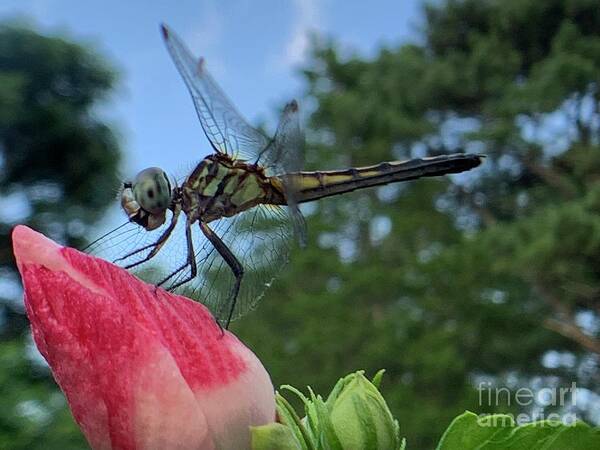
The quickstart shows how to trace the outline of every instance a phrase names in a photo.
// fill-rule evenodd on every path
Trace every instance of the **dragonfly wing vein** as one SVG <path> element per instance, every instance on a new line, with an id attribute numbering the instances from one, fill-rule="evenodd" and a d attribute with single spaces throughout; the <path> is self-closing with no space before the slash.
<path id="1" fill-rule="evenodd" d="M 269 144 L 270 140 L 260 131 L 248 124 L 222 90 L 205 67 L 204 60 L 196 60 L 186 46 L 175 33 L 163 26 L 163 34 L 167 48 L 191 95 L 204 132 L 216 151 L 228 154 L 234 158 L 251 160 Z"/>

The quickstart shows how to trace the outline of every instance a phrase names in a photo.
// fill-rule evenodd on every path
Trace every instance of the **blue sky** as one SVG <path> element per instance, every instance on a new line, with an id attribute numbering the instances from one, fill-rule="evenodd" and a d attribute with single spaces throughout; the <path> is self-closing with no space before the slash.
<path id="1" fill-rule="evenodd" d="M 374 0 L 370 2 L 335 0 L 230 0 L 181 0 L 177 2 L 130 0 L 83 1 L 79 0 L 3 0 L 0 4 L 0 19 L 19 18 L 28 20 L 45 32 L 61 34 L 92 46 L 115 66 L 122 76 L 113 98 L 102 108 L 102 113 L 112 122 L 120 134 L 126 158 L 122 175 L 127 178 L 148 166 L 158 166 L 179 177 L 211 150 L 198 124 L 191 100 L 164 47 L 159 32 L 159 23 L 166 22 L 179 34 L 197 56 L 205 56 L 208 68 L 241 111 L 251 121 L 264 120 L 273 129 L 276 123 L 276 108 L 292 98 L 299 98 L 301 107 L 304 84 L 298 70 L 306 59 L 309 32 L 335 38 L 344 50 L 357 52 L 366 57 L 372 56 L 383 44 L 394 45 L 416 37 L 419 20 L 419 0 Z"/>
<path id="2" fill-rule="evenodd" d="M 419 16 L 419 2 L 412 0 L 406 1 L 380 0 L 368 2 L 335 0 L 234 0 L 230 1 L 202 0 L 165 1 L 109 0 L 91 2 L 76 0 L 3 0 L 0 4 L 0 18 L 24 16 L 47 32 L 57 32 L 91 44 L 117 67 L 121 74 L 121 83 L 106 109 L 120 132 L 127 157 L 125 172 L 136 171 L 148 165 L 157 165 L 176 172 L 179 168 L 174 164 L 174 156 L 182 162 L 184 171 L 190 162 L 200 159 L 208 149 L 186 90 L 167 54 L 158 31 L 158 24 L 164 21 L 180 34 L 196 55 L 206 57 L 208 67 L 243 114 L 252 121 L 265 119 L 272 127 L 276 119 L 274 112 L 277 106 L 294 97 L 301 97 L 303 90 L 302 79 L 298 71 L 306 55 L 307 37 L 310 30 L 333 37 L 346 48 L 367 56 L 372 55 L 382 43 L 395 44 L 414 36 Z"/>
<path id="3" fill-rule="evenodd" d="M 165 49 L 159 33 L 159 23 L 166 22 L 181 36 L 195 54 L 206 58 L 208 68 L 241 111 L 251 122 L 264 121 L 274 130 L 277 108 L 292 98 L 298 98 L 302 107 L 303 82 L 298 70 L 305 61 L 309 33 L 313 32 L 333 38 L 348 52 L 354 51 L 366 57 L 373 56 L 382 45 L 396 45 L 417 36 L 420 0 L 373 0 L 369 2 L 350 0 L 185 0 L 173 1 L 113 0 L 93 1 L 71 0 L 0 0 L 0 19 L 17 19 L 26 20 L 45 33 L 57 34 L 92 46 L 120 72 L 121 79 L 115 94 L 100 111 L 118 130 L 126 160 L 121 175 L 130 179 L 140 170 L 149 166 L 160 166 L 170 174 L 181 176 L 211 150 L 201 130 L 189 95 Z M 89 233 L 92 238 L 122 222 L 124 217 L 117 201 L 98 231 Z M 11 218 L 18 222 L 29 213 L 23 202 L 2 199 L 4 210 L 12 211 Z M 20 298 L 19 284 L 0 281 L 4 290 L 14 289 L 13 298 Z"/>

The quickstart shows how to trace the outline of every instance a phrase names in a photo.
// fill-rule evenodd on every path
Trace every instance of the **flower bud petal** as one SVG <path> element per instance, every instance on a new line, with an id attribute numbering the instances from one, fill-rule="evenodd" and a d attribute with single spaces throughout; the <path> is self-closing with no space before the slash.
<path id="1" fill-rule="evenodd" d="M 229 448 L 242 449 L 250 447 L 250 427 L 275 421 L 275 404 L 273 388 L 268 374 L 254 354 L 229 332 L 223 333 L 209 312 L 203 305 L 146 284 L 113 264 L 58 245 L 28 227 L 18 226 L 12 232 L 14 252 L 23 281 L 27 314 L 30 320 L 35 343 L 49 365 L 57 382 L 65 394 L 74 416 L 93 449 L 217 449 Z"/>

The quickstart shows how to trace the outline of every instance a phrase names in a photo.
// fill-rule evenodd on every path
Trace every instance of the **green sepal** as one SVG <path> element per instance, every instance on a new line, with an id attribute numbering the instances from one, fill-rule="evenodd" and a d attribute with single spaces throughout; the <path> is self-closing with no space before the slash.
<path id="1" fill-rule="evenodd" d="M 251 431 L 251 445 L 253 450 L 304 450 L 305 448 L 297 439 L 291 428 L 280 423 L 271 423 L 266 425 L 255 427 L 250 427 Z"/>

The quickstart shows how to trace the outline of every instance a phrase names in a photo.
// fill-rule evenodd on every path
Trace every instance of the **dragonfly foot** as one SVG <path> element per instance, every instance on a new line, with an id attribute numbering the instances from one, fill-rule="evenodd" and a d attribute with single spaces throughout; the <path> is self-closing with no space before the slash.
<path id="1" fill-rule="evenodd" d="M 225 329 L 221 324 L 219 320 L 215 317 L 215 321 L 221 332 L 219 339 L 222 339 L 225 335 Z"/>

